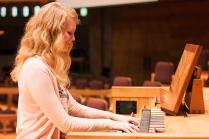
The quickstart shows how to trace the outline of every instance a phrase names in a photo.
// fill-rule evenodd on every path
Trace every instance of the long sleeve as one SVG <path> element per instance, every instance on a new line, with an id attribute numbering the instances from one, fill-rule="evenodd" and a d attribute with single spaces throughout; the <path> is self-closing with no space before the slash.
<path id="1" fill-rule="evenodd" d="M 110 129 L 111 127 L 111 121 L 107 119 L 90 119 L 80 118 L 68 115 L 68 114 L 64 109 L 57 95 L 56 96 L 55 88 L 53 85 L 52 80 L 48 71 L 47 72 L 48 69 L 41 68 L 32 66 L 29 70 L 26 67 L 27 72 L 24 76 L 24 84 L 26 85 L 27 89 L 27 90 L 39 107 L 46 117 L 59 129 L 63 132 L 66 133 L 70 131 L 93 131 L 97 130 Z"/>
<path id="2" fill-rule="evenodd" d="M 107 111 L 100 110 L 93 108 L 88 107 L 83 105 L 76 102 L 70 94 L 69 96 L 69 100 L 70 98 L 69 105 L 69 111 L 71 115 L 85 118 L 99 118 L 110 119 L 114 120 L 117 115 Z"/>

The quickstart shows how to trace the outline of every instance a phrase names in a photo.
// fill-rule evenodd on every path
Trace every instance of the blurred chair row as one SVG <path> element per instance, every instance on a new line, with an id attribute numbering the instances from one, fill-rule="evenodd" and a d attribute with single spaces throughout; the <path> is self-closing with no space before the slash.
<path id="1" fill-rule="evenodd" d="M 94 89 L 103 89 L 107 88 L 108 83 L 109 85 L 109 80 L 107 78 L 103 77 L 94 77 L 93 75 L 89 74 L 80 75 L 75 73 L 71 73 L 70 75 L 71 87 L 73 86 L 78 89 L 83 89 L 87 88 Z"/>
<path id="2" fill-rule="evenodd" d="M 132 78 L 128 76 L 117 76 L 112 79 L 112 82 L 109 78 L 109 80 L 99 79 L 81 78 L 73 78 L 73 75 L 72 77 L 72 83 L 76 88 L 81 89 L 89 88 L 90 89 L 104 89 L 111 88 L 111 86 L 132 86 L 133 84 Z M 151 72 L 151 78 L 150 80 L 146 80 L 143 82 L 143 86 L 155 86 L 170 85 L 172 78 L 174 74 L 174 64 L 171 62 L 164 61 L 160 61 L 156 63 L 155 70 L 152 74 Z"/>
<path id="3" fill-rule="evenodd" d="M 104 89 L 111 88 L 111 86 L 132 86 L 133 84 L 132 78 L 127 76 L 115 76 L 112 81 L 108 80 L 110 82 L 107 82 L 107 80 L 96 79 L 90 80 L 86 78 L 73 78 L 72 82 L 74 86 L 78 89 L 83 89 L 87 88 L 92 89 Z M 160 61 L 156 63 L 155 70 L 152 74 L 151 72 L 151 79 L 149 80 L 144 81 L 143 86 L 155 86 L 168 85 L 171 83 L 172 77 L 174 73 L 174 64 L 171 62 Z"/>
<path id="4" fill-rule="evenodd" d="M 74 99 L 78 102 L 84 105 L 94 108 L 102 110 L 109 110 L 108 107 L 108 98 L 104 98 L 87 97 L 84 100 L 84 102 L 80 96 L 73 95 Z M 75 80 L 75 84 L 74 84 L 77 89 L 83 89 L 87 88 L 92 89 L 108 89 L 105 86 L 104 80 L 95 79 L 91 80 L 88 83 L 88 80 L 83 78 L 77 78 L 77 80 Z M 131 77 L 123 76 L 118 76 L 113 79 L 112 83 L 109 83 L 110 86 L 132 86 L 132 81 Z"/>
<path id="5" fill-rule="evenodd" d="M 106 100 L 102 99 L 102 98 L 86 97 L 85 101 L 83 101 L 81 96 L 73 95 L 73 97 L 78 103 L 86 105 L 90 107 L 93 107 L 104 110 L 108 110 L 107 108 L 108 104 L 107 104 Z M 17 107 L 18 103 L 18 95 L 13 95 L 13 97 L 12 101 L 14 106 Z M 16 111 L 10 110 L 2 110 L 0 107 L 0 114 L 3 113 L 13 113 Z M 98 105 L 98 106 L 95 105 L 99 104 Z M 4 103 L 6 103 L 5 101 Z"/>
<path id="6" fill-rule="evenodd" d="M 132 86 L 132 81 L 131 77 L 123 76 L 117 76 L 113 78 L 113 81 L 109 80 L 111 79 L 101 78 L 91 79 L 84 77 L 75 77 L 71 76 L 71 85 L 78 89 L 83 89 L 87 88 L 92 89 L 107 89 L 111 88 L 112 84 L 114 86 Z"/>
<path id="7" fill-rule="evenodd" d="M 105 82 L 102 80 L 95 79 L 90 81 L 86 80 L 88 79 L 83 78 L 79 78 L 75 80 L 74 86 L 78 89 L 83 89 L 87 88 L 94 89 L 104 89 L 105 87 Z"/>

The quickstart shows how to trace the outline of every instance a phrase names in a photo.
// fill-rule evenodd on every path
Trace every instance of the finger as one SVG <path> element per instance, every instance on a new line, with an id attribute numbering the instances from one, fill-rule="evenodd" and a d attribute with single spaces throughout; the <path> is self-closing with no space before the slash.
<path id="1" fill-rule="evenodd" d="M 127 123 L 129 124 L 126 123 L 122 126 L 125 127 L 126 134 L 127 133 L 136 133 L 136 131 L 131 127 L 134 125 Z"/>
<path id="2" fill-rule="evenodd" d="M 131 119 L 130 118 L 129 123 L 135 124 L 133 125 L 138 125 L 140 121 L 139 119 Z"/>
<path id="3" fill-rule="evenodd" d="M 129 125 L 128 129 L 130 132 L 131 133 L 138 133 L 130 126 Z"/>
<path id="4" fill-rule="evenodd" d="M 126 133 L 131 133 L 128 129 L 127 127 L 123 127 L 122 130 Z"/>
<path id="5" fill-rule="evenodd" d="M 131 127 L 133 129 L 137 132 L 139 132 L 139 128 L 136 126 L 132 124 Z"/>

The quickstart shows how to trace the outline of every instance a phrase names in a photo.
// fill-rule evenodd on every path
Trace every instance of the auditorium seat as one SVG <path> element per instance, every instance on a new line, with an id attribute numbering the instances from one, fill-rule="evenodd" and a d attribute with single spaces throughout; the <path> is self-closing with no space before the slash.
<path id="1" fill-rule="evenodd" d="M 69 77 L 70 79 L 70 84 L 71 86 L 75 86 L 76 82 L 76 78 L 77 79 L 81 76 L 79 74 L 75 73 L 70 73 Z"/>
<path id="2" fill-rule="evenodd" d="M 85 105 L 89 107 L 90 107 L 102 110 L 107 110 L 107 106 L 108 106 L 106 101 L 104 99 L 98 98 L 88 97 L 90 98 L 87 98 L 85 103 L 83 104 Z"/>
<path id="3" fill-rule="evenodd" d="M 88 80 L 83 78 L 79 78 L 77 79 L 76 79 L 75 83 L 75 87 L 78 89 L 84 89 L 88 87 Z"/>
<path id="4" fill-rule="evenodd" d="M 206 49 L 202 51 L 199 57 L 196 65 L 201 67 L 202 70 L 207 71 L 208 69 L 209 54 L 209 50 Z"/>
<path id="5" fill-rule="evenodd" d="M 157 81 L 153 81 L 147 80 L 143 82 L 143 86 L 147 86 L 158 87 L 162 86 L 162 83 Z"/>
<path id="6" fill-rule="evenodd" d="M 89 82 L 89 88 L 92 89 L 104 89 L 104 82 L 102 80 L 98 80 L 96 79 Z"/>
<path id="7" fill-rule="evenodd" d="M 79 103 L 81 103 L 81 97 L 76 95 L 72 95 L 73 98 Z"/>
<path id="8" fill-rule="evenodd" d="M 115 86 L 132 86 L 132 78 L 127 76 L 116 76 L 115 78 L 114 76 L 113 83 L 112 85 Z"/>
<path id="9" fill-rule="evenodd" d="M 209 62 L 208 64 L 209 58 L 209 50 L 206 49 L 202 50 L 202 51 L 199 57 L 196 65 L 200 67 L 201 69 L 201 76 L 200 78 L 204 80 L 204 86 L 208 87 L 209 85 L 209 74 L 208 76 L 209 68 L 208 69 L 209 64 L 208 66 Z"/>
<path id="10" fill-rule="evenodd" d="M 144 81 L 143 85 L 151 86 L 151 85 L 155 86 L 159 86 L 161 82 L 162 85 L 170 85 L 171 81 L 172 81 L 172 77 L 174 74 L 174 64 L 171 62 L 163 61 L 159 61 L 158 63 L 157 61 L 155 68 L 155 72 L 151 73 L 151 79 L 149 82 L 148 80 Z"/>

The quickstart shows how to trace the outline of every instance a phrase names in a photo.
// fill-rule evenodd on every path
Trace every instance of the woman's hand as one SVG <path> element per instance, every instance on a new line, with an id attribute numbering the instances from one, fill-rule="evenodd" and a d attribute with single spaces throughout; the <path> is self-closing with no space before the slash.
<path id="1" fill-rule="evenodd" d="M 130 123 L 124 122 L 112 121 L 111 124 L 112 127 L 110 128 L 113 130 L 118 130 L 128 133 L 138 133 L 139 129 L 136 125 Z"/>
<path id="2" fill-rule="evenodd" d="M 113 120 L 121 122 L 132 123 L 130 124 L 138 125 L 140 121 L 140 119 L 135 117 L 129 116 L 127 116 L 115 114 Z"/>

